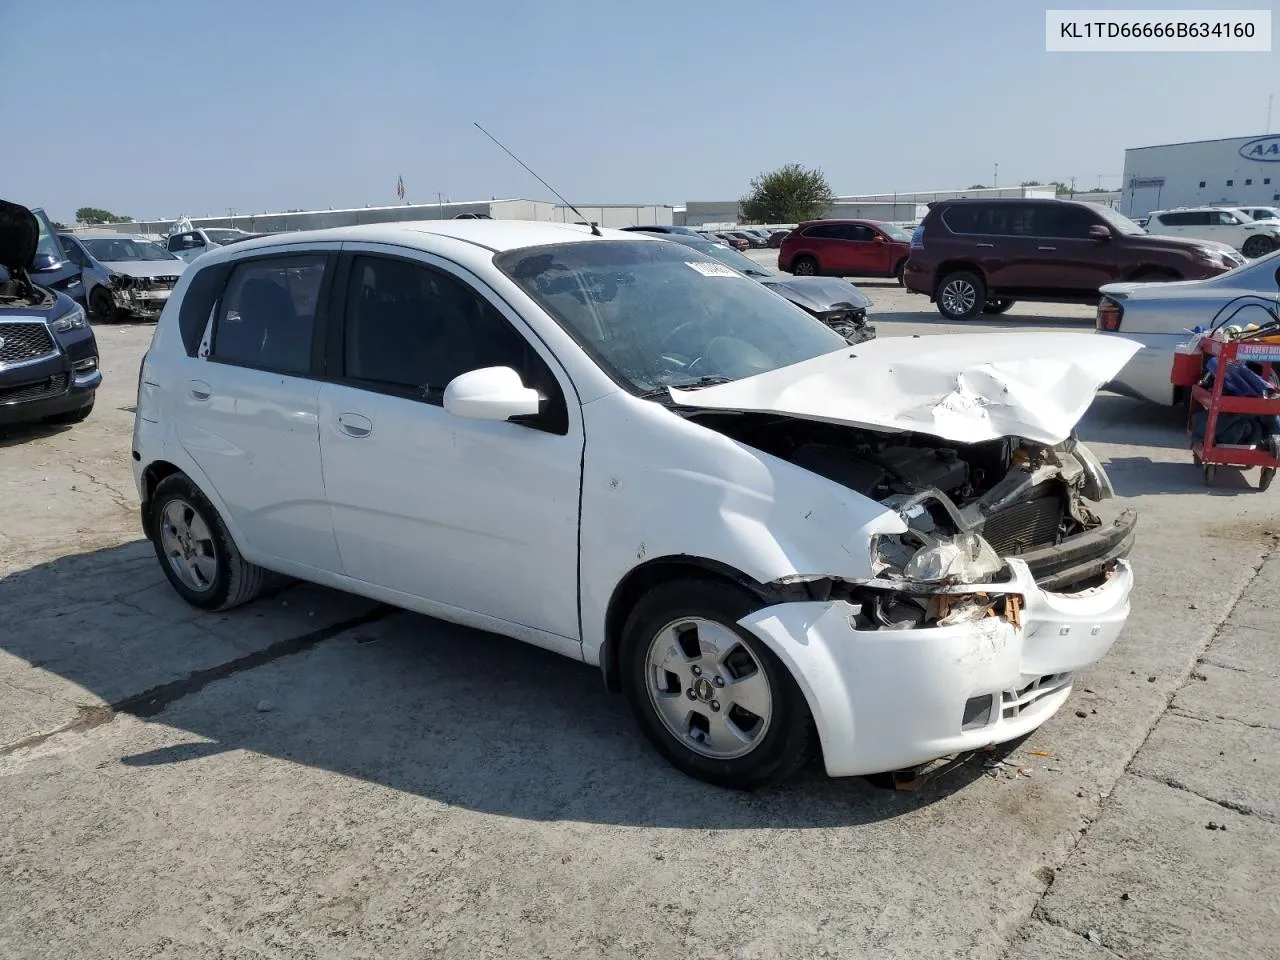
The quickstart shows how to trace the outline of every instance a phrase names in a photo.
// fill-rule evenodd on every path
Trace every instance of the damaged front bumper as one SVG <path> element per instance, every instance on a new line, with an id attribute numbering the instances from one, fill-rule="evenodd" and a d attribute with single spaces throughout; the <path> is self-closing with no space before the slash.
<path id="1" fill-rule="evenodd" d="M 1039 727 L 1060 708 L 1070 694 L 1075 673 L 1101 659 L 1115 642 L 1128 616 L 1133 576 L 1128 560 L 1111 560 L 1098 585 L 1073 593 L 1055 593 L 1040 586 L 1025 559 L 1009 559 L 1010 581 L 965 587 L 966 592 L 1018 598 L 1015 617 L 992 615 L 950 625 L 857 629 L 858 605 L 844 600 L 787 602 L 766 607 L 739 621 L 739 625 L 764 641 L 790 669 L 808 701 L 821 741 L 826 769 L 830 776 L 860 775 L 905 769 L 943 757 L 1015 739 Z"/>

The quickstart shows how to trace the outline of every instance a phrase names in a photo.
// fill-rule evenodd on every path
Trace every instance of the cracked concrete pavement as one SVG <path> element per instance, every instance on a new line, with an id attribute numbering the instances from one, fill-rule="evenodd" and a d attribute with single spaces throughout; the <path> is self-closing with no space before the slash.
<path id="1" fill-rule="evenodd" d="M 1042 729 L 1004 753 L 1004 766 L 979 757 L 914 793 L 881 791 L 861 779 L 830 781 L 813 768 L 787 787 L 746 796 L 717 791 L 674 774 L 642 744 L 620 700 L 604 692 L 595 671 L 539 650 L 307 585 L 297 585 L 227 615 L 199 614 L 172 594 L 138 528 L 128 445 L 136 370 L 150 326 L 99 327 L 106 381 L 93 417 L 70 430 L 30 430 L 0 435 L 0 782 L 7 820 L 0 837 L 0 957 L 453 957 L 564 956 L 1105 958 L 1278 957 L 1277 684 L 1278 501 L 1229 470 L 1209 492 L 1188 462 L 1175 414 L 1102 395 L 1081 430 L 1109 465 L 1116 487 L 1142 511 L 1132 621 L 1111 655 L 1079 679 L 1073 699 Z M 952 331 L 927 305 L 890 287 L 869 283 L 882 335 Z M 1087 309 L 1020 306 L 994 323 L 962 326 L 965 332 L 1038 325 L 1087 330 Z"/>

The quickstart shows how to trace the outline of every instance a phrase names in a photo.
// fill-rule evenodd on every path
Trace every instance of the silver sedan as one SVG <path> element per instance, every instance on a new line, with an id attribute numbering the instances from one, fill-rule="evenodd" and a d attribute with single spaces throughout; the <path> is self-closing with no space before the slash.
<path id="1" fill-rule="evenodd" d="M 1201 280 L 1146 283 L 1118 283 L 1101 286 L 1096 333 L 1140 342 L 1143 346 L 1107 387 L 1115 392 L 1165 405 L 1173 405 L 1181 399 L 1170 380 L 1175 345 L 1189 340 L 1190 332 L 1197 326 L 1206 329 L 1220 326 L 1256 324 L 1261 326 L 1280 317 L 1280 250 L 1212 278 Z"/>

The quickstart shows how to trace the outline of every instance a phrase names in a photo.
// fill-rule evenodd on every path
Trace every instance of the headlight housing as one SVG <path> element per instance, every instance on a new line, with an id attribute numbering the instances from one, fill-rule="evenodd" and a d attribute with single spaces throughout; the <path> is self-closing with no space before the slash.
<path id="1" fill-rule="evenodd" d="M 62 333 L 77 329 L 81 329 L 87 326 L 86 312 L 79 305 L 75 305 L 72 310 L 51 322 L 52 329 L 56 332 Z"/>
<path id="2" fill-rule="evenodd" d="M 967 532 L 948 538 L 944 538 L 934 545 L 925 547 L 915 553 L 903 568 L 903 575 L 910 580 L 927 583 L 953 582 L 960 583 L 979 583 L 990 579 L 1000 572 L 1004 564 L 989 543 L 977 533 Z"/>

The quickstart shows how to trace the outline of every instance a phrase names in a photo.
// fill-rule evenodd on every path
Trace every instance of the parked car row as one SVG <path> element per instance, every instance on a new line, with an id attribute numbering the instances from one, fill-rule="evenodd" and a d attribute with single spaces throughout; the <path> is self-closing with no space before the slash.
<path id="1" fill-rule="evenodd" d="M 1150 213 L 1145 228 L 1151 234 L 1182 237 L 1222 242 L 1241 252 L 1246 258 L 1258 258 L 1280 248 L 1280 220 L 1276 217 L 1274 208 L 1253 208 L 1249 209 L 1205 206 L 1158 210 Z"/>

